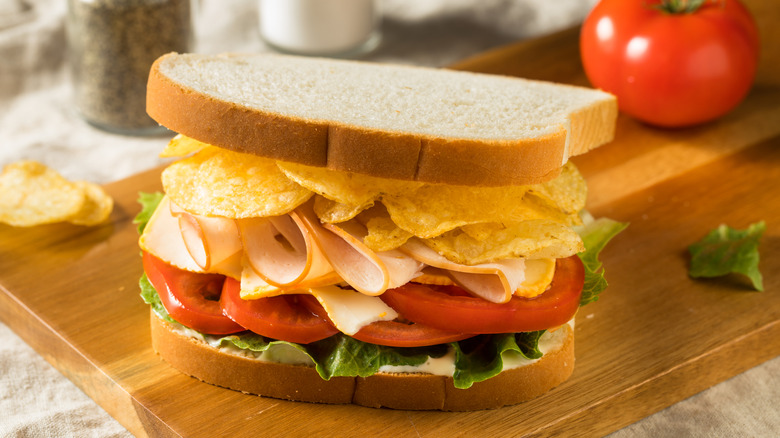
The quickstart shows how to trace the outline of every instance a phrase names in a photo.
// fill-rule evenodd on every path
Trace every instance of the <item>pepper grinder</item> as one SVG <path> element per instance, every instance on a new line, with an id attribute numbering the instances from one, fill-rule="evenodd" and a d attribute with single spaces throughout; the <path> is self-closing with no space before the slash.
<path id="1" fill-rule="evenodd" d="M 166 131 L 146 114 L 146 84 L 151 65 L 157 57 L 172 51 L 185 52 L 190 51 L 193 38 L 191 0 L 68 0 L 68 54 L 76 106 L 82 117 L 92 125 L 111 132 L 130 135 L 148 135 Z"/>
<path id="2" fill-rule="evenodd" d="M 380 24 L 381 18 L 375 0 L 259 0 L 259 13 L 261 34 L 266 43 L 275 50 L 286 53 L 305 55 L 337 57 L 354 57 L 370 52 L 377 47 L 381 39 Z"/>

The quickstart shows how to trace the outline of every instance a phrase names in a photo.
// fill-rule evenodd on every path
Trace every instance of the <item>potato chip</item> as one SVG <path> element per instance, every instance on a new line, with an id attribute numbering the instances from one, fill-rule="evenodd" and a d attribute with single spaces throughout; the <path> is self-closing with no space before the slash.
<path id="1" fill-rule="evenodd" d="M 321 202 L 316 212 L 322 221 L 333 223 L 347 220 L 379 200 L 387 209 L 394 223 L 407 232 L 422 238 L 431 238 L 465 225 L 491 222 L 506 223 L 542 219 L 546 219 L 569 225 L 579 224 L 578 212 L 584 205 L 586 193 L 585 182 L 573 164 L 567 163 L 559 177 L 549 182 L 534 186 L 479 187 L 445 185 L 393 180 L 284 162 L 278 162 L 280 169 L 292 180 L 333 202 Z"/>
<path id="2" fill-rule="evenodd" d="M 368 233 L 364 239 L 364 244 L 374 251 L 388 251 L 400 247 L 409 239 L 414 235 L 396 226 L 389 217 L 373 217 L 365 223 Z"/>
<path id="3" fill-rule="evenodd" d="M 548 219 L 568 226 L 578 225 L 582 224 L 581 218 L 577 212 L 568 213 L 561 210 L 556 207 L 549 198 L 543 198 L 534 193 L 528 192 L 523 199 L 523 205 L 526 210 L 525 218 L 529 220 L 533 218 L 544 219 Z"/>
<path id="4" fill-rule="evenodd" d="M 471 224 L 460 227 L 460 230 L 471 237 L 479 241 L 489 240 L 493 234 L 502 232 L 506 227 L 499 223 L 481 223 L 479 224 Z"/>
<path id="5" fill-rule="evenodd" d="M 84 202 L 79 212 L 67 220 L 70 222 L 77 225 L 91 226 L 105 222 L 108 218 L 113 208 L 113 199 L 98 185 L 82 181 L 73 183 L 82 188 L 84 192 Z"/>
<path id="6" fill-rule="evenodd" d="M 316 167 L 281 161 L 276 163 L 279 168 L 289 179 L 330 200 L 356 208 L 362 207 L 366 208 L 374 203 L 379 196 L 381 186 L 386 180 L 365 175 L 336 171 L 325 168 Z"/>
<path id="7" fill-rule="evenodd" d="M 15 226 L 32 226 L 63 221 L 67 220 L 80 212 L 85 201 L 85 196 L 83 188 L 70 182 L 53 170 L 40 163 L 32 161 L 20 161 L 6 166 L 0 176 L 0 221 Z"/>
<path id="8" fill-rule="evenodd" d="M 409 194 L 382 197 L 381 201 L 387 208 L 393 221 L 400 227 L 422 238 L 430 238 L 465 225 L 494 222 L 505 223 L 544 219 L 555 221 L 567 225 L 575 225 L 581 223 L 578 213 L 584 206 L 587 192 L 585 181 L 573 164 L 567 162 L 558 178 L 539 185 L 525 186 L 490 187 L 473 187 L 429 184 Z"/>
<path id="9" fill-rule="evenodd" d="M 371 249 L 375 251 L 388 251 L 402 246 L 409 238 L 413 237 L 412 234 L 398 227 L 390 218 L 385 208 L 380 204 L 376 204 L 375 206 L 360 213 L 354 220 L 362 224 L 367 229 L 367 234 L 364 238 L 363 243 Z"/>
<path id="10" fill-rule="evenodd" d="M 22 161 L 6 166 L 0 177 L 0 221 L 15 226 L 31 226 L 66 221 L 78 225 L 95 225 L 106 221 L 113 208 L 113 199 L 98 185 L 82 181 L 70 182 L 55 171 L 38 162 L 30 161 Z"/>
<path id="11" fill-rule="evenodd" d="M 288 179 L 277 167 L 275 161 L 253 155 L 231 151 L 209 146 L 190 157 L 177 161 L 163 171 L 162 178 L 164 188 L 174 203 L 191 213 L 209 216 L 217 216 L 231 218 L 243 218 L 277 216 L 288 213 L 309 199 L 314 193 Z"/>
<path id="12" fill-rule="evenodd" d="M 549 258 L 566 257 L 582 250 L 582 244 L 579 235 L 566 225 L 550 220 L 541 219 L 506 225 L 499 223 L 485 223 L 464 225 L 434 238 L 420 239 L 427 245 L 451 261 L 468 265 L 492 262 L 496 260 L 515 257 L 538 258 Z M 373 251 L 386 251 L 400 247 L 414 235 L 397 226 L 391 219 L 384 208 L 380 204 L 363 212 L 354 219 L 365 225 L 369 233 L 364 239 L 364 243 Z"/>
<path id="13" fill-rule="evenodd" d="M 314 202 L 314 209 L 315 213 L 322 222 L 334 224 L 347 221 L 355 217 L 366 208 L 371 206 L 362 205 L 356 206 L 336 202 L 319 195 L 315 195 Z"/>
<path id="14" fill-rule="evenodd" d="M 400 195 L 382 197 L 382 202 L 386 207 L 392 220 L 401 228 L 421 238 L 430 238 L 464 225 L 491 221 L 502 222 L 512 220 L 518 221 L 537 217 L 529 217 L 522 209 L 522 199 L 527 189 L 523 187 L 472 187 L 428 184 L 411 193 Z"/>
<path id="15" fill-rule="evenodd" d="M 552 205 L 556 209 L 566 214 L 572 214 L 577 213 L 584 208 L 587 195 L 587 186 L 586 182 L 576 167 L 572 162 L 567 162 L 562 168 L 561 173 L 557 178 L 539 185 L 529 186 L 529 193 L 537 197 L 546 203 Z"/>
<path id="16" fill-rule="evenodd" d="M 209 145 L 185 136 L 178 134 L 168 143 L 163 151 L 158 155 L 162 158 L 179 157 L 188 156 L 205 148 Z"/>
<path id="17" fill-rule="evenodd" d="M 422 240 L 425 244 L 446 258 L 457 263 L 470 265 L 490 262 L 501 259 L 521 257 L 532 259 L 568 257 L 585 249 L 578 234 L 568 226 L 553 221 L 541 219 L 510 224 L 505 227 L 494 224 L 482 224 L 469 226 L 467 234 L 463 229 L 456 229 L 434 238 Z M 472 236 L 479 236 L 483 239 L 478 239 Z"/>

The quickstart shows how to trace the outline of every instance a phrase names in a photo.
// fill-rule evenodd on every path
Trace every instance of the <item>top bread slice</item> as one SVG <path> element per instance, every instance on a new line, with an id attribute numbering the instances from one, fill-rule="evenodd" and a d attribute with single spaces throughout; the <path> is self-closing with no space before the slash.
<path id="1" fill-rule="evenodd" d="M 613 139 L 617 109 L 615 97 L 599 90 L 509 77 L 430 68 L 266 54 L 231 55 L 169 54 L 159 58 L 151 68 L 147 90 L 147 111 L 154 120 L 174 131 L 215 146 L 275 159 L 387 178 L 459 185 L 494 186 L 537 184 L 555 177 L 569 157 L 584 153 Z"/>

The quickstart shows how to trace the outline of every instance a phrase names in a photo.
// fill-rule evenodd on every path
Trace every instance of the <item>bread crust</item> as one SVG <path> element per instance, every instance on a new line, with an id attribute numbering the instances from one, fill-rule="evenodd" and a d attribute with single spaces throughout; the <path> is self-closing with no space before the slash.
<path id="1" fill-rule="evenodd" d="M 475 186 L 494 186 L 539 184 L 559 175 L 561 165 L 571 156 L 583 153 L 612 140 L 617 114 L 617 105 L 615 99 L 604 99 L 582 108 L 569 116 L 569 127 L 561 125 L 554 132 L 538 137 L 513 140 L 483 140 L 437 137 L 413 133 L 387 131 L 351 125 L 334 121 L 309 120 L 251 109 L 198 92 L 174 81 L 160 72 L 160 66 L 170 54 L 158 59 L 151 68 L 147 89 L 147 111 L 154 120 L 172 130 L 203 142 L 228 149 L 275 159 L 393 179 Z"/>
<path id="2" fill-rule="evenodd" d="M 152 347 L 167 362 L 180 371 L 208 383 L 252 394 L 297 401 L 334 404 L 355 404 L 369 407 L 414 410 L 468 411 L 497 408 L 522 402 L 538 397 L 568 379 L 574 368 L 574 333 L 568 324 L 559 329 L 565 331 L 565 341 L 560 349 L 547 353 L 539 360 L 529 365 L 508 370 L 493 378 L 475 384 L 469 389 L 454 388 L 452 377 L 418 373 L 380 373 L 366 378 L 335 377 L 325 382 L 311 366 L 263 362 L 249 358 L 222 352 L 197 339 L 185 336 L 174 330 L 172 325 L 150 312 Z"/>

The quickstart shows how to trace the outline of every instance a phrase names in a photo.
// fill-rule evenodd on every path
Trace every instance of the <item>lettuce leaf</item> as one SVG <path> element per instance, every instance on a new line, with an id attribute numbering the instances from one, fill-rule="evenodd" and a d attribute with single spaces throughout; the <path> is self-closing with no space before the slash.
<path id="1" fill-rule="evenodd" d="M 584 225 L 575 228 L 582 238 L 586 250 L 578 254 L 585 268 L 585 282 L 580 302 L 581 306 L 598 300 L 598 295 L 607 288 L 607 283 L 602 265 L 598 258 L 601 251 L 611 239 L 625 229 L 629 224 L 606 218 L 594 219 L 588 216 L 584 218 Z"/>
<path id="2" fill-rule="evenodd" d="M 326 380 L 335 376 L 356 376 L 365 377 L 375 374 L 383 365 L 404 366 L 415 366 L 423 364 L 430 357 L 440 357 L 447 353 L 447 345 L 439 345 L 427 347 L 391 347 L 372 344 L 363 342 L 342 334 L 338 334 L 306 346 L 310 356 L 314 360 L 316 368 L 321 377 Z"/>
<path id="3" fill-rule="evenodd" d="M 140 192 L 137 202 L 141 203 L 142 209 L 136 216 L 132 222 L 137 225 L 138 234 L 141 234 L 160 202 L 164 196 L 164 194 L 159 192 L 149 193 Z"/>
<path id="4" fill-rule="evenodd" d="M 486 380 L 497 375 L 502 372 L 505 358 L 510 354 L 518 354 L 527 359 L 536 359 L 541 358 L 542 354 L 538 347 L 538 342 L 545 331 L 541 331 L 477 336 L 451 344 L 455 351 L 455 371 L 453 377 L 455 388 L 466 389 L 478 382 Z"/>
<path id="5" fill-rule="evenodd" d="M 298 350 L 305 354 L 314 362 L 316 370 L 324 380 L 328 380 L 332 377 L 355 376 L 365 377 L 375 374 L 383 365 L 404 366 L 415 366 L 423 364 L 430 357 L 440 357 L 447 353 L 447 346 L 443 344 L 429 347 L 418 347 L 410 348 L 390 347 L 366 343 L 340 333 L 325 339 L 309 344 L 304 345 L 290 342 L 269 339 L 251 332 L 247 332 L 224 337 L 218 340 L 220 346 L 231 344 L 238 348 L 259 352 L 264 352 L 276 345 L 286 345 Z"/>
<path id="6" fill-rule="evenodd" d="M 171 318 L 162 303 L 158 293 L 149 280 L 145 273 L 144 273 L 139 281 L 139 286 L 141 290 L 141 296 L 144 302 L 150 305 L 157 316 L 166 321 L 176 323 L 176 321 Z"/>
<path id="7" fill-rule="evenodd" d="M 759 253 L 758 248 L 760 239 L 766 229 L 764 220 L 750 225 L 746 230 L 738 230 L 723 224 L 708 234 L 701 240 L 689 246 L 691 261 L 689 269 L 689 275 L 694 278 L 707 278 L 723 276 L 732 273 L 738 273 L 747 276 L 756 290 L 763 291 L 763 279 L 759 269 Z"/>

